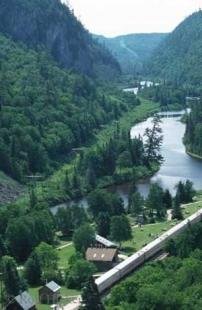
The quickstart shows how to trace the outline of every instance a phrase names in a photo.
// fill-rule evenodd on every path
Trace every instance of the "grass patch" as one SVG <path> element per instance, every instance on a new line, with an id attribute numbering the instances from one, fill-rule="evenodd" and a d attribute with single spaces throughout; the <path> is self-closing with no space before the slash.
<path id="1" fill-rule="evenodd" d="M 73 244 L 71 245 L 70 245 L 61 249 L 58 249 L 59 263 L 59 268 L 63 269 L 67 269 L 68 267 L 68 261 L 70 257 L 74 254 L 75 254 L 75 249 Z"/>
<path id="2" fill-rule="evenodd" d="M 167 230 L 172 227 L 173 223 L 173 221 L 164 221 L 166 222 L 161 222 L 157 223 L 144 225 L 140 228 L 141 227 L 135 227 L 132 232 L 133 234 L 133 239 L 125 242 L 122 245 L 123 251 L 128 254 L 132 254 L 136 251 L 137 251 L 150 242 L 157 238 Z"/>
<path id="3" fill-rule="evenodd" d="M 123 252 L 129 255 L 133 254 L 134 252 L 139 250 L 144 246 L 157 238 L 166 231 L 168 230 L 178 223 L 177 219 L 170 221 L 165 221 L 159 222 L 152 224 L 148 224 L 144 225 L 140 228 L 141 227 L 133 227 L 133 239 L 122 243 L 122 248 Z M 185 219 L 202 208 L 202 201 L 198 201 L 200 202 L 195 202 L 191 204 L 185 205 L 184 206 L 182 211 L 183 213 L 184 219 Z"/>
<path id="4" fill-rule="evenodd" d="M 185 205 L 183 208 L 183 212 L 182 210 L 184 218 L 186 218 L 190 216 L 192 214 L 196 212 L 202 208 L 202 201 L 198 201 L 188 205 Z"/>

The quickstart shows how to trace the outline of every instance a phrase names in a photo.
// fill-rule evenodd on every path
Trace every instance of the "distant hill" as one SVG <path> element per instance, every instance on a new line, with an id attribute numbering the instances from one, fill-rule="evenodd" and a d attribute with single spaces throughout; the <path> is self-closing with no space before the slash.
<path id="1" fill-rule="evenodd" d="M 76 18 L 71 10 L 58 0 L 0 0 L 0 32 L 7 35 L 16 41 L 21 41 L 26 44 L 29 48 L 46 48 L 49 52 L 62 67 L 69 69 L 74 69 L 79 72 L 89 75 L 97 75 L 106 77 L 110 77 L 120 73 L 120 68 L 117 62 L 107 50 L 94 41 L 92 37 L 89 33 Z"/>
<path id="2" fill-rule="evenodd" d="M 160 77 L 167 80 L 173 81 L 177 83 L 190 83 L 196 85 L 201 84 L 202 78 L 202 11 L 198 11 L 187 18 L 170 34 L 169 34 L 156 50 L 150 60 L 147 67 L 150 74 L 154 76 Z"/>
<path id="3" fill-rule="evenodd" d="M 112 38 L 107 38 L 103 36 L 94 35 L 95 38 L 112 52 L 112 53 L 119 62 L 124 73 L 137 73 L 142 71 L 143 64 L 151 55 L 154 50 L 162 41 L 168 35 L 164 33 L 152 33 L 150 34 L 132 34 L 120 36 Z"/>

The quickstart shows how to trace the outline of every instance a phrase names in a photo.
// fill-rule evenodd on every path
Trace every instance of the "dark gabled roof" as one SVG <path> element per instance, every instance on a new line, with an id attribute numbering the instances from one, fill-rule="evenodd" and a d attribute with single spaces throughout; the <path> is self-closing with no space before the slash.
<path id="1" fill-rule="evenodd" d="M 45 285 L 45 286 L 53 292 L 57 292 L 61 287 L 56 283 L 53 281 L 50 282 Z"/>
<path id="2" fill-rule="evenodd" d="M 35 304 L 32 298 L 28 292 L 26 291 L 24 291 L 24 292 L 20 294 L 14 298 L 16 302 L 20 305 L 23 310 L 28 310 L 35 306 Z"/>
<path id="3" fill-rule="evenodd" d="M 86 252 L 86 259 L 89 261 L 98 261 L 109 262 L 113 261 L 113 260 L 116 256 L 118 252 L 117 249 L 105 248 L 88 248 Z"/>

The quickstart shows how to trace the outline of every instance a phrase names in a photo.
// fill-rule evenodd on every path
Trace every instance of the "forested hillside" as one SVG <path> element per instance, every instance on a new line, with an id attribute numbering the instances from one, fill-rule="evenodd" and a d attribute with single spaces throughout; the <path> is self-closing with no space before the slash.
<path id="1" fill-rule="evenodd" d="M 0 168 L 2 171 L 18 180 L 23 181 L 25 175 L 32 173 L 42 173 L 46 175 L 50 173 L 61 163 L 67 160 L 73 148 L 84 145 L 93 137 L 94 131 L 97 128 L 113 119 L 117 118 L 124 112 L 134 105 L 134 96 L 130 96 L 98 86 L 89 78 L 71 73 L 59 68 L 55 62 L 44 52 L 36 52 L 14 42 L 1 35 L 0 40 L 1 49 L 0 54 Z"/>
<path id="2" fill-rule="evenodd" d="M 60 0 L 0 0 L 0 32 L 8 35 L 14 40 L 24 42 L 28 47 L 37 49 L 46 48 L 47 50 L 61 66 L 70 69 L 74 69 L 79 72 L 89 75 L 96 75 L 107 78 L 112 77 L 120 73 L 120 69 L 118 63 L 112 56 L 109 51 L 94 41 L 88 32 L 76 18 L 71 10 L 66 6 L 62 4 Z"/>
<path id="3" fill-rule="evenodd" d="M 149 61 L 147 68 L 147 72 L 154 77 L 159 77 L 166 80 L 170 80 L 175 82 L 179 84 L 182 83 L 186 83 L 195 85 L 196 87 L 200 85 L 202 78 L 202 60 L 201 62 L 202 54 L 202 11 L 200 10 L 190 16 L 186 19 L 169 35 L 165 39 L 156 50 L 153 55 Z"/>
<path id="4" fill-rule="evenodd" d="M 103 36 L 95 36 L 99 42 L 108 48 L 119 62 L 121 66 L 121 68 L 124 73 L 137 74 L 141 72 L 143 68 L 143 64 L 151 55 L 153 51 L 167 35 L 163 33 L 151 33 L 149 34 L 132 34 L 120 36 L 112 38 L 107 38 Z"/>
<path id="5" fill-rule="evenodd" d="M 196 100 L 195 101 L 192 105 L 192 110 L 190 114 L 187 119 L 186 130 L 184 140 L 186 147 L 187 151 L 194 154 L 201 156 L 202 156 L 202 101 Z"/>

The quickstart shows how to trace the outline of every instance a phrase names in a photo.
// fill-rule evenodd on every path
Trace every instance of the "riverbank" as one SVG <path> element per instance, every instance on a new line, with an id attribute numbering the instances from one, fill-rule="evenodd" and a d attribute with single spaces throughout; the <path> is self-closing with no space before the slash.
<path id="1" fill-rule="evenodd" d="M 53 206 L 57 204 L 69 201 L 73 198 L 69 196 L 69 194 L 64 185 L 66 176 L 71 177 L 73 173 L 78 170 L 79 164 L 79 159 L 80 155 L 79 151 L 75 156 L 70 163 L 64 165 L 49 178 L 45 181 L 37 184 L 35 189 L 37 197 L 38 202 L 43 203 L 48 203 L 49 206 Z M 141 104 L 130 111 L 125 113 L 125 115 L 105 127 L 99 131 L 96 135 L 93 143 L 89 147 L 83 148 L 82 153 L 87 152 L 94 149 L 103 144 L 108 143 L 118 126 L 120 130 L 129 131 L 132 126 L 138 123 L 143 121 L 153 114 L 159 110 L 159 104 L 141 98 Z M 27 194 L 16 203 L 26 206 L 29 198 Z M 107 187 L 105 186 L 116 184 L 116 182 L 110 179 L 106 179 L 100 187 Z M 139 176 L 140 178 L 147 177 L 151 176 L 151 171 L 145 175 L 145 172 Z M 153 172 L 156 172 L 157 168 L 155 168 Z M 124 178 L 123 182 L 127 181 Z M 82 196 L 80 194 L 80 199 Z M 120 181 L 118 182 L 120 185 Z"/>
<path id="2" fill-rule="evenodd" d="M 186 153 L 193 158 L 200 160 L 202 160 L 202 156 L 198 155 L 187 150 L 186 149 Z"/>

